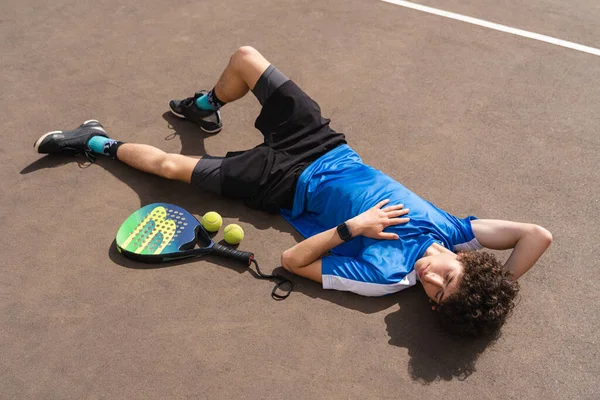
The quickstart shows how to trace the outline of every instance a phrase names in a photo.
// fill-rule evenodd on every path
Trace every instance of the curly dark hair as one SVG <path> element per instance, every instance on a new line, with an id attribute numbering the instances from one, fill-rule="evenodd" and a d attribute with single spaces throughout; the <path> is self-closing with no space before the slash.
<path id="1" fill-rule="evenodd" d="M 464 268 L 459 287 L 458 292 L 450 296 L 439 305 L 436 309 L 439 320 L 443 327 L 455 334 L 469 336 L 478 336 L 494 334 L 499 330 L 513 310 L 517 294 L 519 290 L 519 285 L 513 278 L 512 272 L 503 267 L 493 254 L 484 251 L 480 252 L 460 252 L 458 259 Z"/>

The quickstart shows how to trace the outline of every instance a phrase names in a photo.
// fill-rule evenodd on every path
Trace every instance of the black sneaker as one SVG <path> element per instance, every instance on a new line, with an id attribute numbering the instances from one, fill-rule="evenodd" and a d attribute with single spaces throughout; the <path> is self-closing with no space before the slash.
<path id="1" fill-rule="evenodd" d="M 172 113 L 178 117 L 192 121 L 197 122 L 202 130 L 208 133 L 215 134 L 221 131 L 222 127 L 221 115 L 219 111 L 209 110 L 202 110 L 197 107 L 195 103 L 196 99 L 204 95 L 207 91 L 199 91 L 192 97 L 181 100 L 172 100 L 169 102 L 169 106 Z"/>
<path id="2" fill-rule="evenodd" d="M 92 136 L 101 136 L 108 137 L 102 125 L 97 120 L 88 120 L 73 130 L 67 131 L 55 131 L 49 132 L 43 135 L 35 142 L 34 147 L 37 152 L 41 154 L 49 154 L 72 155 L 80 154 L 84 153 L 91 162 L 95 159 L 90 148 L 86 145 Z"/>

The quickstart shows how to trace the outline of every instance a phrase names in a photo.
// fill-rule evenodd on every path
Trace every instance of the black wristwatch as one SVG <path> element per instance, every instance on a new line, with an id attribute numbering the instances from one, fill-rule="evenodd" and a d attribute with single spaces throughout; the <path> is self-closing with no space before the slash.
<path id="1" fill-rule="evenodd" d="M 344 222 L 339 225 L 336 228 L 339 235 L 342 240 L 346 242 L 350 241 L 353 238 L 351 233 L 350 230 L 345 222 Z"/>

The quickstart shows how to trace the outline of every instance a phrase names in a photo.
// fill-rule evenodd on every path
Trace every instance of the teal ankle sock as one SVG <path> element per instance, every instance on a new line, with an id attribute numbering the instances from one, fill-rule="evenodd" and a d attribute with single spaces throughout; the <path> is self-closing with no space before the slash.
<path id="1" fill-rule="evenodd" d="M 109 155 L 109 150 L 111 145 L 118 141 L 102 136 L 94 136 L 88 140 L 87 146 L 95 153 L 100 154 Z"/>
<path id="2" fill-rule="evenodd" d="M 217 108 L 213 106 L 209 100 L 209 98 L 208 93 L 196 99 L 195 103 L 198 108 L 202 110 L 217 110 Z"/>

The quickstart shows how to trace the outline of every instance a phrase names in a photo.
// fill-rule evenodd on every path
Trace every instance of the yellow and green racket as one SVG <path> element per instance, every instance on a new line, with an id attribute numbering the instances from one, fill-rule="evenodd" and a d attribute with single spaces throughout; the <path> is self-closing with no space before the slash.
<path id="1" fill-rule="evenodd" d="M 154 203 L 141 208 L 129 216 L 117 231 L 116 244 L 118 251 L 127 257 L 143 263 L 164 263 L 194 257 L 199 257 L 211 254 L 237 260 L 248 267 L 254 263 L 259 279 L 274 279 L 278 282 L 272 292 L 272 297 L 279 300 L 288 297 L 292 289 L 292 282 L 279 275 L 270 275 L 261 273 L 253 253 L 234 249 L 215 243 L 210 237 L 196 217 L 181 207 L 166 203 Z M 275 292 L 285 283 L 290 284 L 290 288 L 283 296 Z"/>

